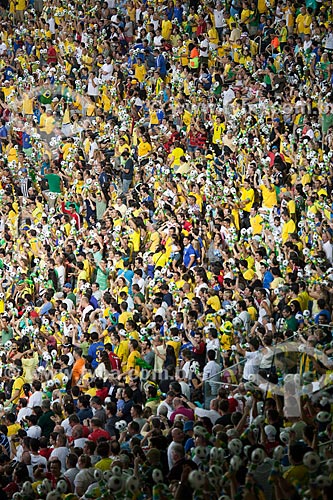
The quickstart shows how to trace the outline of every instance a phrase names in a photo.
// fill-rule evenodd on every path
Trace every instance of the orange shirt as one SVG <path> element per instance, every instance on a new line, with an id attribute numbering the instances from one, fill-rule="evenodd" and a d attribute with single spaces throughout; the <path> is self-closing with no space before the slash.
<path id="1" fill-rule="evenodd" d="M 80 359 L 76 360 L 73 366 L 72 373 L 72 386 L 78 385 L 77 384 L 82 374 L 83 369 L 85 365 L 85 360 L 82 358 L 78 358 Z"/>

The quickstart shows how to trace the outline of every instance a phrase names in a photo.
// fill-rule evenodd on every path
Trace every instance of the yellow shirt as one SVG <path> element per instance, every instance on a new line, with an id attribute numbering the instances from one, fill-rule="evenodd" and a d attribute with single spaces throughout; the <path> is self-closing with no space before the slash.
<path id="1" fill-rule="evenodd" d="M 295 214 L 296 212 L 296 205 L 294 200 L 290 200 L 287 204 L 288 210 L 291 215 Z"/>
<path id="2" fill-rule="evenodd" d="M 271 190 L 264 185 L 260 185 L 260 189 L 262 193 L 263 199 L 263 201 L 262 206 L 266 208 L 272 208 L 277 205 L 277 200 L 276 191 L 273 186 L 273 190 Z"/>
<path id="3" fill-rule="evenodd" d="M 179 166 L 180 164 L 180 157 L 185 155 L 184 151 L 182 148 L 178 148 L 178 147 L 174 149 L 173 150 L 168 156 L 169 159 L 173 158 L 172 166 Z"/>
<path id="4" fill-rule="evenodd" d="M 212 140 L 213 144 L 218 144 L 220 141 L 221 143 L 222 133 L 224 132 L 225 128 L 225 124 L 223 123 L 217 124 L 219 123 L 214 123 L 213 134 L 213 138 Z"/>
<path id="5" fill-rule="evenodd" d="M 297 33 L 300 34 L 304 34 L 304 26 L 305 18 L 306 16 L 301 13 L 296 17 L 296 21 Z"/>
<path id="6" fill-rule="evenodd" d="M 49 116 L 47 115 L 45 119 L 44 127 L 43 127 L 42 131 L 46 132 L 47 134 L 51 134 L 54 128 L 55 122 L 53 115 Z"/>
<path id="7" fill-rule="evenodd" d="M 14 381 L 14 383 L 12 389 L 12 395 L 14 394 L 17 389 L 19 392 L 19 393 L 18 397 L 13 400 L 12 403 L 16 405 L 19 399 L 23 394 L 22 386 L 23 388 L 23 386 L 26 382 L 23 376 L 18 376 Z M 14 435 L 16 433 L 15 431 Z M 9 437 L 9 432 L 8 435 Z"/>
<path id="8" fill-rule="evenodd" d="M 167 345 L 171 345 L 174 349 L 175 354 L 176 358 L 176 360 L 178 360 L 181 344 L 182 343 L 172 340 L 171 340 L 167 342 Z"/>
<path id="9" fill-rule="evenodd" d="M 282 243 L 284 243 L 287 241 L 289 234 L 292 234 L 296 232 L 296 227 L 294 222 L 291 218 L 289 221 L 284 223 L 282 230 L 282 234 L 281 235 L 282 239 Z"/>
<path id="10" fill-rule="evenodd" d="M 178 50 L 178 56 L 180 59 L 181 64 L 183 67 L 188 65 L 189 60 L 188 57 L 188 50 L 187 46 L 180 46 Z"/>
<path id="11" fill-rule="evenodd" d="M 219 297 L 216 295 L 211 297 L 207 300 L 207 305 L 211 305 L 212 309 L 213 309 L 216 311 L 217 311 L 221 309 L 221 303 Z"/>
<path id="12" fill-rule="evenodd" d="M 163 20 L 162 23 L 162 30 L 161 34 L 162 36 L 165 40 L 169 40 L 171 35 L 173 26 L 171 21 L 167 20 Z"/>
<path id="13" fill-rule="evenodd" d="M 126 370 L 126 371 L 130 370 L 134 370 L 134 372 L 135 376 L 139 376 L 140 372 L 140 366 L 135 363 L 135 358 L 141 358 L 140 354 L 138 351 L 134 350 L 129 355 L 127 359 Z"/>
<path id="14" fill-rule="evenodd" d="M 149 249 L 149 251 L 154 252 L 155 252 L 158 246 L 160 241 L 160 237 L 158 232 L 156 231 L 153 232 L 149 234 L 149 239 L 148 243 L 150 244 Z"/>
<path id="15" fill-rule="evenodd" d="M 137 80 L 141 83 L 144 81 L 146 73 L 146 69 L 144 65 L 142 64 L 140 65 L 136 64 L 134 65 L 135 71 L 134 75 Z"/>
<path id="16" fill-rule="evenodd" d="M 128 311 L 125 311 L 120 314 L 118 319 L 118 323 L 125 325 L 128 320 L 131 319 L 132 319 L 132 313 Z"/>
<path id="17" fill-rule="evenodd" d="M 15 423 L 11 425 L 10 424 L 7 428 L 8 430 L 7 434 L 7 437 L 10 437 L 16 435 L 19 429 L 21 429 L 21 425 L 19 423 Z"/>
<path id="18" fill-rule="evenodd" d="M 253 269 L 247 269 L 246 271 L 242 273 L 245 280 L 250 281 L 254 278 L 255 273 Z"/>
<path id="19" fill-rule="evenodd" d="M 241 191 L 241 201 L 250 200 L 242 209 L 244 210 L 242 211 L 250 212 L 250 208 L 251 209 L 254 202 L 254 190 L 251 188 L 250 187 L 247 191 L 245 188 L 242 188 Z"/>
<path id="20" fill-rule="evenodd" d="M 136 230 L 129 234 L 129 242 L 131 242 L 133 247 L 133 251 L 137 253 L 140 249 L 140 243 L 141 239 L 140 237 L 141 235 L 140 230 Z"/>
<path id="21" fill-rule="evenodd" d="M 256 321 L 257 317 L 257 309 L 256 311 L 255 307 L 251 306 L 247 308 L 247 310 L 250 316 L 251 320 L 252 321 Z"/>
<path id="22" fill-rule="evenodd" d="M 140 142 L 140 143 L 138 146 L 138 155 L 139 157 L 143 157 L 147 155 L 152 149 L 151 145 L 147 142 Z"/>
<path id="23" fill-rule="evenodd" d="M 208 32 L 209 42 L 212 44 L 216 44 L 216 46 L 219 42 L 219 38 L 217 30 L 213 27 L 212 29 L 208 30 Z"/>
<path id="24" fill-rule="evenodd" d="M 163 267 L 167 264 L 168 260 L 168 257 L 166 253 L 160 252 L 156 252 L 152 257 L 153 263 L 154 261 L 155 266 L 162 267 Z"/>
<path id="25" fill-rule="evenodd" d="M 126 363 L 129 355 L 129 352 L 128 341 L 126 340 L 122 341 L 120 341 L 119 345 L 115 347 L 114 351 L 116 355 L 120 358 L 122 365 Z"/>
<path id="26" fill-rule="evenodd" d="M 304 17 L 303 24 L 304 28 L 303 29 L 303 33 L 306 34 L 311 34 L 311 29 L 310 27 L 312 23 L 312 19 L 311 15 L 307 14 Z"/>
<path id="27" fill-rule="evenodd" d="M 23 114 L 28 115 L 33 115 L 33 103 L 34 99 L 24 95 L 22 105 L 22 110 Z"/>
<path id="28" fill-rule="evenodd" d="M 305 465 L 301 464 L 301 465 L 290 466 L 288 470 L 283 474 L 283 478 L 285 479 L 295 487 L 297 487 L 301 484 L 307 484 L 307 483 L 309 479 L 309 471 L 307 467 Z"/>
<path id="29" fill-rule="evenodd" d="M 263 228 L 262 223 L 263 223 L 263 219 L 260 214 L 258 214 L 254 217 L 250 217 L 250 224 L 253 231 L 252 235 L 260 235 L 262 232 Z"/>
<path id="30" fill-rule="evenodd" d="M 26 0 L 17 0 L 16 7 L 16 11 L 21 11 L 26 9 Z"/>

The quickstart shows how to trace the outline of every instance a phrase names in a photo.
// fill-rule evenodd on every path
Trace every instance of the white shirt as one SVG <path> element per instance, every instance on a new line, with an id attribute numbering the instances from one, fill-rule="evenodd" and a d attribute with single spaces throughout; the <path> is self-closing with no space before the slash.
<path id="1" fill-rule="evenodd" d="M 261 354 L 258 352 L 246 352 L 245 355 L 246 362 L 245 362 L 243 374 L 243 378 L 248 381 L 251 374 L 257 374 L 259 370 Z"/>
<path id="2" fill-rule="evenodd" d="M 66 298 L 61 301 L 65 303 L 66 305 L 67 303 L 67 308 L 68 312 L 71 312 L 72 311 L 74 306 L 73 301 L 67 298 Z"/>
<path id="3" fill-rule="evenodd" d="M 62 466 L 61 469 L 63 473 L 66 469 L 66 457 L 67 457 L 69 453 L 69 449 L 65 446 L 60 446 L 62 447 L 55 448 L 52 452 L 50 456 L 50 458 L 56 457 L 57 458 L 61 461 Z"/>
<path id="4" fill-rule="evenodd" d="M 333 32 L 330 32 L 325 35 L 323 39 L 325 49 L 328 49 L 333 50 Z M 1 49 L 1 45 L 0 47 Z"/>
<path id="5" fill-rule="evenodd" d="M 246 331 L 249 332 L 250 330 L 250 325 L 251 319 L 249 313 L 246 311 L 242 311 L 238 316 L 242 321 Z"/>
<path id="6" fill-rule="evenodd" d="M 88 314 L 94 310 L 93 306 L 90 304 L 89 304 L 83 309 L 81 319 L 82 317 L 82 321 L 84 321 L 87 314 Z"/>
<path id="7" fill-rule="evenodd" d="M 7 47 L 5 43 L 3 41 L 0 45 L 0 55 L 4 55 L 6 53 L 7 49 Z"/>
<path id="8" fill-rule="evenodd" d="M 32 414 L 32 410 L 31 407 L 24 407 L 19 410 L 17 417 L 17 420 L 20 424 L 25 417 L 30 415 Z"/>
<path id="9" fill-rule="evenodd" d="M 209 41 L 206 39 L 205 39 L 200 42 L 199 51 L 200 58 L 201 57 L 208 57 Z"/>
<path id="10" fill-rule="evenodd" d="M 99 94 L 99 81 L 95 76 L 93 79 L 89 78 L 88 81 L 88 85 L 87 94 L 91 96 L 98 96 Z"/>
<path id="11" fill-rule="evenodd" d="M 167 452 L 168 463 L 169 469 L 170 471 L 174 464 L 174 461 L 172 457 L 172 451 L 175 446 L 176 445 L 178 444 L 173 441 L 172 441 L 168 447 Z"/>
<path id="12" fill-rule="evenodd" d="M 218 28 L 222 28 L 224 25 L 224 16 L 222 8 L 220 11 L 216 9 L 214 9 L 214 15 L 215 27 Z"/>
<path id="13" fill-rule="evenodd" d="M 203 381 L 209 380 L 208 381 L 212 391 L 213 392 L 217 394 L 218 390 L 218 385 L 217 383 L 220 379 L 220 375 L 221 369 L 220 365 L 213 360 L 210 360 L 205 366 L 203 372 Z"/>
<path id="14" fill-rule="evenodd" d="M 112 75 L 113 71 L 113 65 L 110 63 L 106 63 L 102 65 L 101 70 L 101 76 L 102 80 L 107 82 L 111 80 Z"/>
<path id="15" fill-rule="evenodd" d="M 311 38 L 310 40 L 306 41 L 304 41 L 303 46 L 304 51 L 309 50 L 312 44 Z"/>
<path id="16" fill-rule="evenodd" d="M 154 315 L 154 316 L 158 316 L 158 315 L 162 316 L 163 320 L 165 320 L 166 314 L 166 309 L 162 306 L 158 308 Z"/>
<path id="17" fill-rule="evenodd" d="M 74 482 L 75 478 L 79 471 L 79 469 L 75 467 L 76 468 L 71 468 L 65 471 L 63 475 L 71 484 L 73 489 L 74 489 Z"/>
<path id="18" fill-rule="evenodd" d="M 206 344 L 206 351 L 212 350 L 219 351 L 220 346 L 220 342 L 218 338 L 214 339 L 207 339 Z"/>
<path id="19" fill-rule="evenodd" d="M 216 421 L 221 416 L 217 411 L 213 410 L 208 410 L 201 408 L 196 408 L 195 411 L 195 415 L 201 418 L 204 417 L 208 417 L 212 423 L 214 426 Z"/>
<path id="20" fill-rule="evenodd" d="M 62 421 L 61 426 L 64 428 L 65 434 L 67 437 L 71 437 L 72 435 L 72 428 L 69 424 L 69 418 L 66 418 L 66 419 Z"/>
<path id="21" fill-rule="evenodd" d="M 183 378 L 187 379 L 188 381 L 190 374 L 190 369 L 191 361 L 187 361 L 183 366 L 181 369 L 181 370 L 183 373 Z"/>
<path id="22" fill-rule="evenodd" d="M 137 284 L 139 286 L 140 290 L 141 293 L 144 294 L 145 286 L 145 280 L 142 278 L 133 278 L 132 282 L 132 286 L 133 284 Z"/>
<path id="23" fill-rule="evenodd" d="M 57 273 L 58 277 L 59 284 L 62 288 L 64 286 L 65 282 L 65 267 L 62 265 L 59 266 L 55 268 L 55 269 Z"/>
<path id="24" fill-rule="evenodd" d="M 47 462 L 46 458 L 40 455 L 35 455 L 31 453 L 30 452 L 31 458 L 31 466 L 32 468 L 36 466 L 37 465 L 43 465 L 45 470 L 46 470 L 47 466 Z"/>
<path id="25" fill-rule="evenodd" d="M 31 395 L 29 399 L 28 406 L 29 408 L 33 408 L 35 406 L 41 406 L 42 402 L 42 394 L 40 391 L 36 391 Z"/>
<path id="26" fill-rule="evenodd" d="M 78 438 L 74 440 L 74 447 L 80 448 L 84 448 L 83 447 L 87 440 L 87 438 Z"/>
<path id="27" fill-rule="evenodd" d="M 94 469 L 92 468 L 86 469 L 88 468 L 84 469 L 81 469 L 76 476 L 74 480 L 75 489 L 75 493 L 76 491 L 78 486 L 84 489 L 85 491 L 89 486 L 89 485 L 95 481 L 94 474 Z"/>
<path id="28" fill-rule="evenodd" d="M 172 406 L 171 406 L 167 403 L 164 401 L 158 406 L 157 411 L 157 416 L 159 416 L 161 412 L 160 411 L 163 407 L 167 409 L 167 418 L 170 419 L 171 415 L 172 414 L 174 410 Z"/>
<path id="29" fill-rule="evenodd" d="M 161 47 L 162 45 L 162 43 L 163 37 L 160 35 L 156 36 L 155 36 L 153 40 L 154 47 Z"/>
<path id="30" fill-rule="evenodd" d="M 232 102 L 235 98 L 235 94 L 233 90 L 230 87 L 228 90 L 223 92 L 223 106 L 225 106 Z"/>
<path id="31" fill-rule="evenodd" d="M 41 436 L 42 432 L 41 427 L 37 426 L 39 425 L 34 425 L 30 427 L 29 427 L 26 432 L 28 437 L 33 438 L 39 439 Z"/>
<path id="32" fill-rule="evenodd" d="M 332 265 L 333 263 L 333 245 L 329 240 L 322 244 L 323 252 L 324 250 L 325 254 L 327 259 Z"/>

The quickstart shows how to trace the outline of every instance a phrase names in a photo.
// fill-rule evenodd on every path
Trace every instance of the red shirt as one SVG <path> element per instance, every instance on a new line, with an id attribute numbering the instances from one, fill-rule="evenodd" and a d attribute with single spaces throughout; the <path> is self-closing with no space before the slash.
<path id="1" fill-rule="evenodd" d="M 104 403 L 105 398 L 109 395 L 108 394 L 109 389 L 107 387 L 103 387 L 103 388 L 96 391 L 96 396 L 98 396 Z"/>
<path id="2" fill-rule="evenodd" d="M 194 421 L 194 414 L 193 410 L 183 407 L 179 407 L 171 414 L 170 419 L 170 421 L 173 423 L 176 416 L 177 415 L 182 415 L 189 419 L 189 420 Z"/>
<path id="3" fill-rule="evenodd" d="M 47 50 L 47 64 L 54 63 L 58 62 L 57 61 L 57 53 L 54 47 L 52 46 L 50 46 Z"/>
<path id="4" fill-rule="evenodd" d="M 201 341 L 198 346 L 199 347 L 193 348 L 193 352 L 200 355 L 201 354 L 203 354 L 205 350 L 206 345 L 204 341 Z"/>
<path id="5" fill-rule="evenodd" d="M 108 440 L 112 439 L 111 438 L 110 434 L 106 431 L 102 429 L 99 428 L 94 431 L 88 436 L 88 439 L 92 441 L 97 442 L 100 437 L 104 438 Z"/>
<path id="6" fill-rule="evenodd" d="M 44 448 L 39 450 L 39 455 L 40 455 L 47 459 L 48 461 L 49 459 L 49 458 L 53 450 L 53 448 Z"/>
<path id="7" fill-rule="evenodd" d="M 75 220 L 76 225 L 76 229 L 80 229 L 80 219 L 79 215 L 75 212 L 73 213 L 65 208 L 65 204 L 63 201 L 61 206 L 62 208 L 62 212 L 69 215 L 71 217 Z"/>

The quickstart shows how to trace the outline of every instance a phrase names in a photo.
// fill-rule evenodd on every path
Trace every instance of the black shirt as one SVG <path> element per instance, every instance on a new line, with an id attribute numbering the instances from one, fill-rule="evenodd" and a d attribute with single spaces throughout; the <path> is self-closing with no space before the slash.
<path id="1" fill-rule="evenodd" d="M 225 426 L 232 425 L 231 416 L 231 414 L 225 414 L 227 415 L 223 415 L 216 420 L 215 425 L 219 425 L 218 424 Z"/>
<path id="2" fill-rule="evenodd" d="M 134 163 L 132 159 L 130 158 L 129 157 L 125 163 L 124 168 L 124 169 L 129 172 L 125 172 L 123 171 L 122 175 L 122 179 L 128 180 L 132 180 L 133 176 L 134 168 Z"/>

